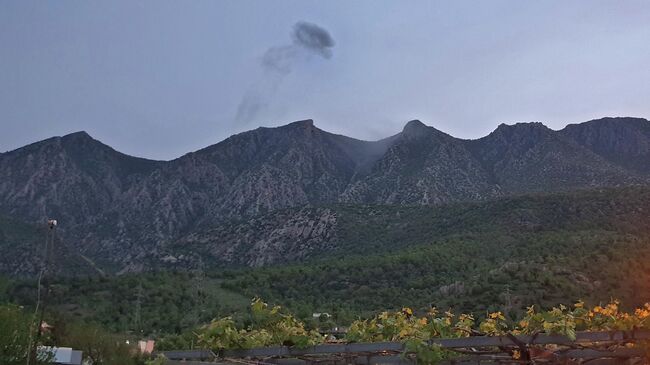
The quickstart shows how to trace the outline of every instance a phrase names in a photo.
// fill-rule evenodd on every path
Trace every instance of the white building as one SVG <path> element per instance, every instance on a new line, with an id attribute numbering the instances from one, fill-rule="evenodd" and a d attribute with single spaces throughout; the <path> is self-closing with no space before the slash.
<path id="1" fill-rule="evenodd" d="M 82 365 L 82 351 L 74 350 L 72 348 L 62 347 L 50 347 L 40 346 L 38 350 L 44 352 L 51 352 L 54 356 L 53 360 L 54 364 L 63 365 Z"/>

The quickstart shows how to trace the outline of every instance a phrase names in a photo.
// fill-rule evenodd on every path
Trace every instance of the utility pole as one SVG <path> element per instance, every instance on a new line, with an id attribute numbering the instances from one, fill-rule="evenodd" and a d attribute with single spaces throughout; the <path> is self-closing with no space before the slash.
<path id="1" fill-rule="evenodd" d="M 507 315 L 512 309 L 512 301 L 511 292 L 509 286 L 506 286 L 505 295 L 505 301 L 504 314 Z"/>
<path id="2" fill-rule="evenodd" d="M 57 220 L 49 219 L 47 222 L 47 232 L 43 256 L 44 256 L 44 262 L 39 273 L 37 291 L 37 302 L 35 312 L 39 317 L 35 338 L 32 337 L 33 331 L 30 335 L 30 340 L 27 359 L 27 365 L 31 363 L 36 364 L 38 357 L 37 352 L 37 345 L 42 335 L 42 327 L 44 319 L 44 315 L 48 300 L 50 289 L 50 284 L 48 275 L 50 274 L 54 245 L 56 234 Z"/>
<path id="3" fill-rule="evenodd" d="M 48 240 L 46 240 L 45 255 L 45 266 L 42 278 L 43 282 L 44 292 L 39 320 L 38 335 L 37 340 L 42 336 L 42 326 L 44 319 L 44 315 L 48 302 L 50 291 L 50 276 L 52 268 L 52 257 L 53 255 L 56 232 L 57 221 L 52 219 L 48 220 Z"/>
<path id="4" fill-rule="evenodd" d="M 193 324 L 197 325 L 200 323 L 203 313 L 207 311 L 206 298 L 207 295 L 205 283 L 206 279 L 206 275 L 203 267 L 203 263 L 201 260 L 194 272 L 195 275 L 193 283 L 194 288 L 192 295 L 194 296 L 199 309 L 197 313 L 195 318 L 193 318 Z M 193 342 L 192 345 L 193 348 Z"/>
<path id="5" fill-rule="evenodd" d="M 141 310 L 142 300 L 143 294 L 142 279 L 140 279 L 139 282 L 137 289 L 136 298 L 136 309 L 134 322 L 134 326 L 136 331 L 139 337 L 142 333 L 141 314 Z"/>

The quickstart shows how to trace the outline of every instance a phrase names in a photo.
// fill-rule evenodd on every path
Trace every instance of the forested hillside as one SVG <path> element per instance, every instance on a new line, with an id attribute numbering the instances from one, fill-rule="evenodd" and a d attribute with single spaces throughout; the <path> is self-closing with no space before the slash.
<path id="1" fill-rule="evenodd" d="M 515 318 L 527 306 L 535 304 L 544 308 L 581 299 L 593 304 L 619 297 L 626 305 L 635 306 L 650 300 L 650 269 L 646 264 L 650 258 L 650 188 L 622 188 L 557 194 L 528 195 L 480 203 L 455 204 L 436 207 L 357 206 L 341 205 L 319 208 L 314 211 L 326 209 L 337 216 L 336 245 L 324 250 L 316 250 L 300 264 L 287 264 L 251 269 L 238 268 L 215 270 L 192 269 L 188 272 L 139 274 L 102 278 L 98 277 L 61 279 L 54 287 L 55 308 L 62 313 L 99 322 L 115 331 L 178 332 L 216 316 L 242 311 L 251 297 L 257 296 L 288 306 L 301 318 L 310 318 L 312 312 L 329 312 L 341 323 L 385 309 L 409 306 L 423 310 L 431 305 L 481 315 L 488 311 L 500 310 Z M 33 303 L 35 292 L 33 281 L 27 280 L 10 284 L 5 294 L 14 301 L 25 304 Z M 213 258 L 204 263 L 210 268 Z"/>
<path id="2" fill-rule="evenodd" d="M 638 305 L 649 300 L 650 269 L 646 265 L 650 252 L 650 190 L 640 188 L 517 197 L 483 203 L 454 205 L 435 208 L 402 208 L 390 207 L 342 208 L 347 214 L 340 219 L 348 224 L 338 256 L 301 265 L 281 266 L 252 271 L 240 271 L 230 276 L 224 287 L 274 300 L 302 304 L 309 307 L 322 309 L 351 308 L 356 311 L 397 308 L 401 305 L 451 307 L 467 312 L 480 312 L 497 309 L 517 311 L 533 303 L 545 307 L 569 300 L 605 301 L 612 297 L 620 298 L 630 305 Z"/>

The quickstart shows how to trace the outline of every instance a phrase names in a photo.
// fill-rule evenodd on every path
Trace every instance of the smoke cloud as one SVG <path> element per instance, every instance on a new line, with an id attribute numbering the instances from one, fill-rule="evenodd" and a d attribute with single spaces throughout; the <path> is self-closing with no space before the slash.
<path id="1" fill-rule="evenodd" d="M 332 51 L 331 49 L 335 44 L 334 40 L 326 30 L 314 24 L 303 22 L 299 22 L 294 26 L 292 35 L 294 44 L 311 50 L 316 53 L 318 53 L 322 56 L 329 59 L 332 55 Z"/>
<path id="2" fill-rule="evenodd" d="M 259 114 L 268 107 L 270 98 L 278 88 L 286 76 L 291 73 L 297 64 L 309 61 L 314 55 L 329 60 L 333 55 L 332 49 L 336 43 L 327 30 L 315 24 L 300 21 L 294 25 L 291 34 L 292 44 L 270 47 L 261 58 L 260 64 L 264 72 L 263 78 L 245 93 L 238 107 L 235 119 L 238 125 L 248 124 L 256 119 Z"/>

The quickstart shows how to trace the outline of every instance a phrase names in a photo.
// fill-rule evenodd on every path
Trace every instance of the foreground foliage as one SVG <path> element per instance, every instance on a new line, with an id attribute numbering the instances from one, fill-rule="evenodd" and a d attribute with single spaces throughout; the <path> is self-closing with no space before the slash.
<path id="1" fill-rule="evenodd" d="M 110 333 L 99 326 L 64 320 L 60 321 L 55 318 L 48 318 L 49 323 L 53 325 L 40 337 L 36 337 L 37 319 L 34 315 L 17 306 L 6 304 L 0 306 L 0 365 L 25 365 L 31 353 L 32 357 L 30 363 L 34 365 L 52 364 L 53 358 L 53 352 L 45 350 L 50 347 L 69 347 L 83 352 L 83 360 L 89 364 L 98 365 L 144 365 L 145 359 L 134 346 L 127 343 L 130 337 Z"/>
<path id="2" fill-rule="evenodd" d="M 434 308 L 417 316 L 411 308 L 404 307 L 401 311 L 383 312 L 371 319 L 354 321 L 349 328 L 345 341 L 350 342 L 401 342 L 405 344 L 406 353 L 415 355 L 419 363 L 431 364 L 456 355 L 453 351 L 444 349 L 429 340 L 440 338 L 456 338 L 474 336 L 492 336 L 528 334 L 562 335 L 575 340 L 577 331 L 598 331 L 650 329 L 650 302 L 632 312 L 621 311 L 619 302 L 614 300 L 607 304 L 587 308 L 583 302 L 578 302 L 571 308 L 563 305 L 544 311 L 537 311 L 533 306 L 529 307 L 525 316 L 520 321 L 510 321 L 500 312 L 488 313 L 483 320 L 478 320 L 469 314 L 455 314 L 449 311 L 441 312 Z M 279 306 L 270 307 L 259 299 L 254 299 L 250 307 L 255 320 L 248 328 L 238 328 L 230 317 L 215 320 L 201 328 L 197 333 L 199 344 L 204 348 L 210 348 L 218 351 L 226 349 L 246 349 L 277 345 L 304 347 L 311 346 L 324 342 L 324 337 L 314 331 L 307 331 L 302 323 L 289 314 L 283 313 Z M 521 355 L 518 349 L 511 349 L 511 356 L 516 359 Z"/>
<path id="3" fill-rule="evenodd" d="M 519 321 L 508 321 L 501 311 L 487 314 L 482 321 L 476 321 L 472 315 L 465 314 L 455 315 L 448 311 L 441 314 L 434 308 L 421 316 L 415 316 L 409 307 L 397 312 L 384 312 L 371 319 L 356 321 L 351 325 L 346 340 L 354 342 L 371 342 L 394 341 L 406 343 L 406 352 L 416 353 L 418 362 L 433 363 L 456 355 L 453 351 L 444 350 L 438 345 L 428 343 L 431 338 L 454 338 L 481 335 L 493 336 L 526 334 L 533 335 L 539 333 L 565 336 L 575 340 L 577 331 L 598 331 L 650 329 L 650 302 L 632 312 L 620 311 L 620 301 L 614 300 L 607 304 L 587 308 L 583 302 L 578 302 L 571 308 L 561 305 L 546 311 L 537 311 L 534 306 L 529 307 L 525 316 Z M 520 356 L 519 350 L 513 349 L 511 354 L 515 359 Z"/>
<path id="4" fill-rule="evenodd" d="M 36 359 L 32 358 L 32 363 L 41 364 L 47 364 L 51 363 L 51 354 L 45 351 L 38 352 L 34 350 L 35 346 L 36 319 L 35 316 L 25 313 L 22 308 L 11 305 L 0 305 L 0 364 L 5 365 L 22 365 L 26 363 L 31 354 L 35 354 Z"/>
<path id="5" fill-rule="evenodd" d="M 142 365 L 145 360 L 134 345 L 135 341 L 127 343 L 127 340 L 134 340 L 134 338 L 108 332 L 103 328 L 95 325 L 76 322 L 71 324 L 55 323 L 55 327 L 51 337 L 51 343 L 54 345 L 59 345 L 83 351 L 83 359 L 90 364 L 97 365 Z"/>
<path id="6" fill-rule="evenodd" d="M 283 312 L 280 306 L 270 307 L 260 299 L 254 299 L 251 304 L 252 323 L 246 328 L 238 328 L 231 317 L 214 320 L 209 324 L 200 329 L 197 336 L 199 345 L 203 347 L 217 350 L 230 349 L 247 349 L 275 345 L 279 345 L 303 347 L 312 346 L 323 342 L 323 336 L 316 331 L 306 329 L 304 323 L 298 320 L 292 315 Z"/>

